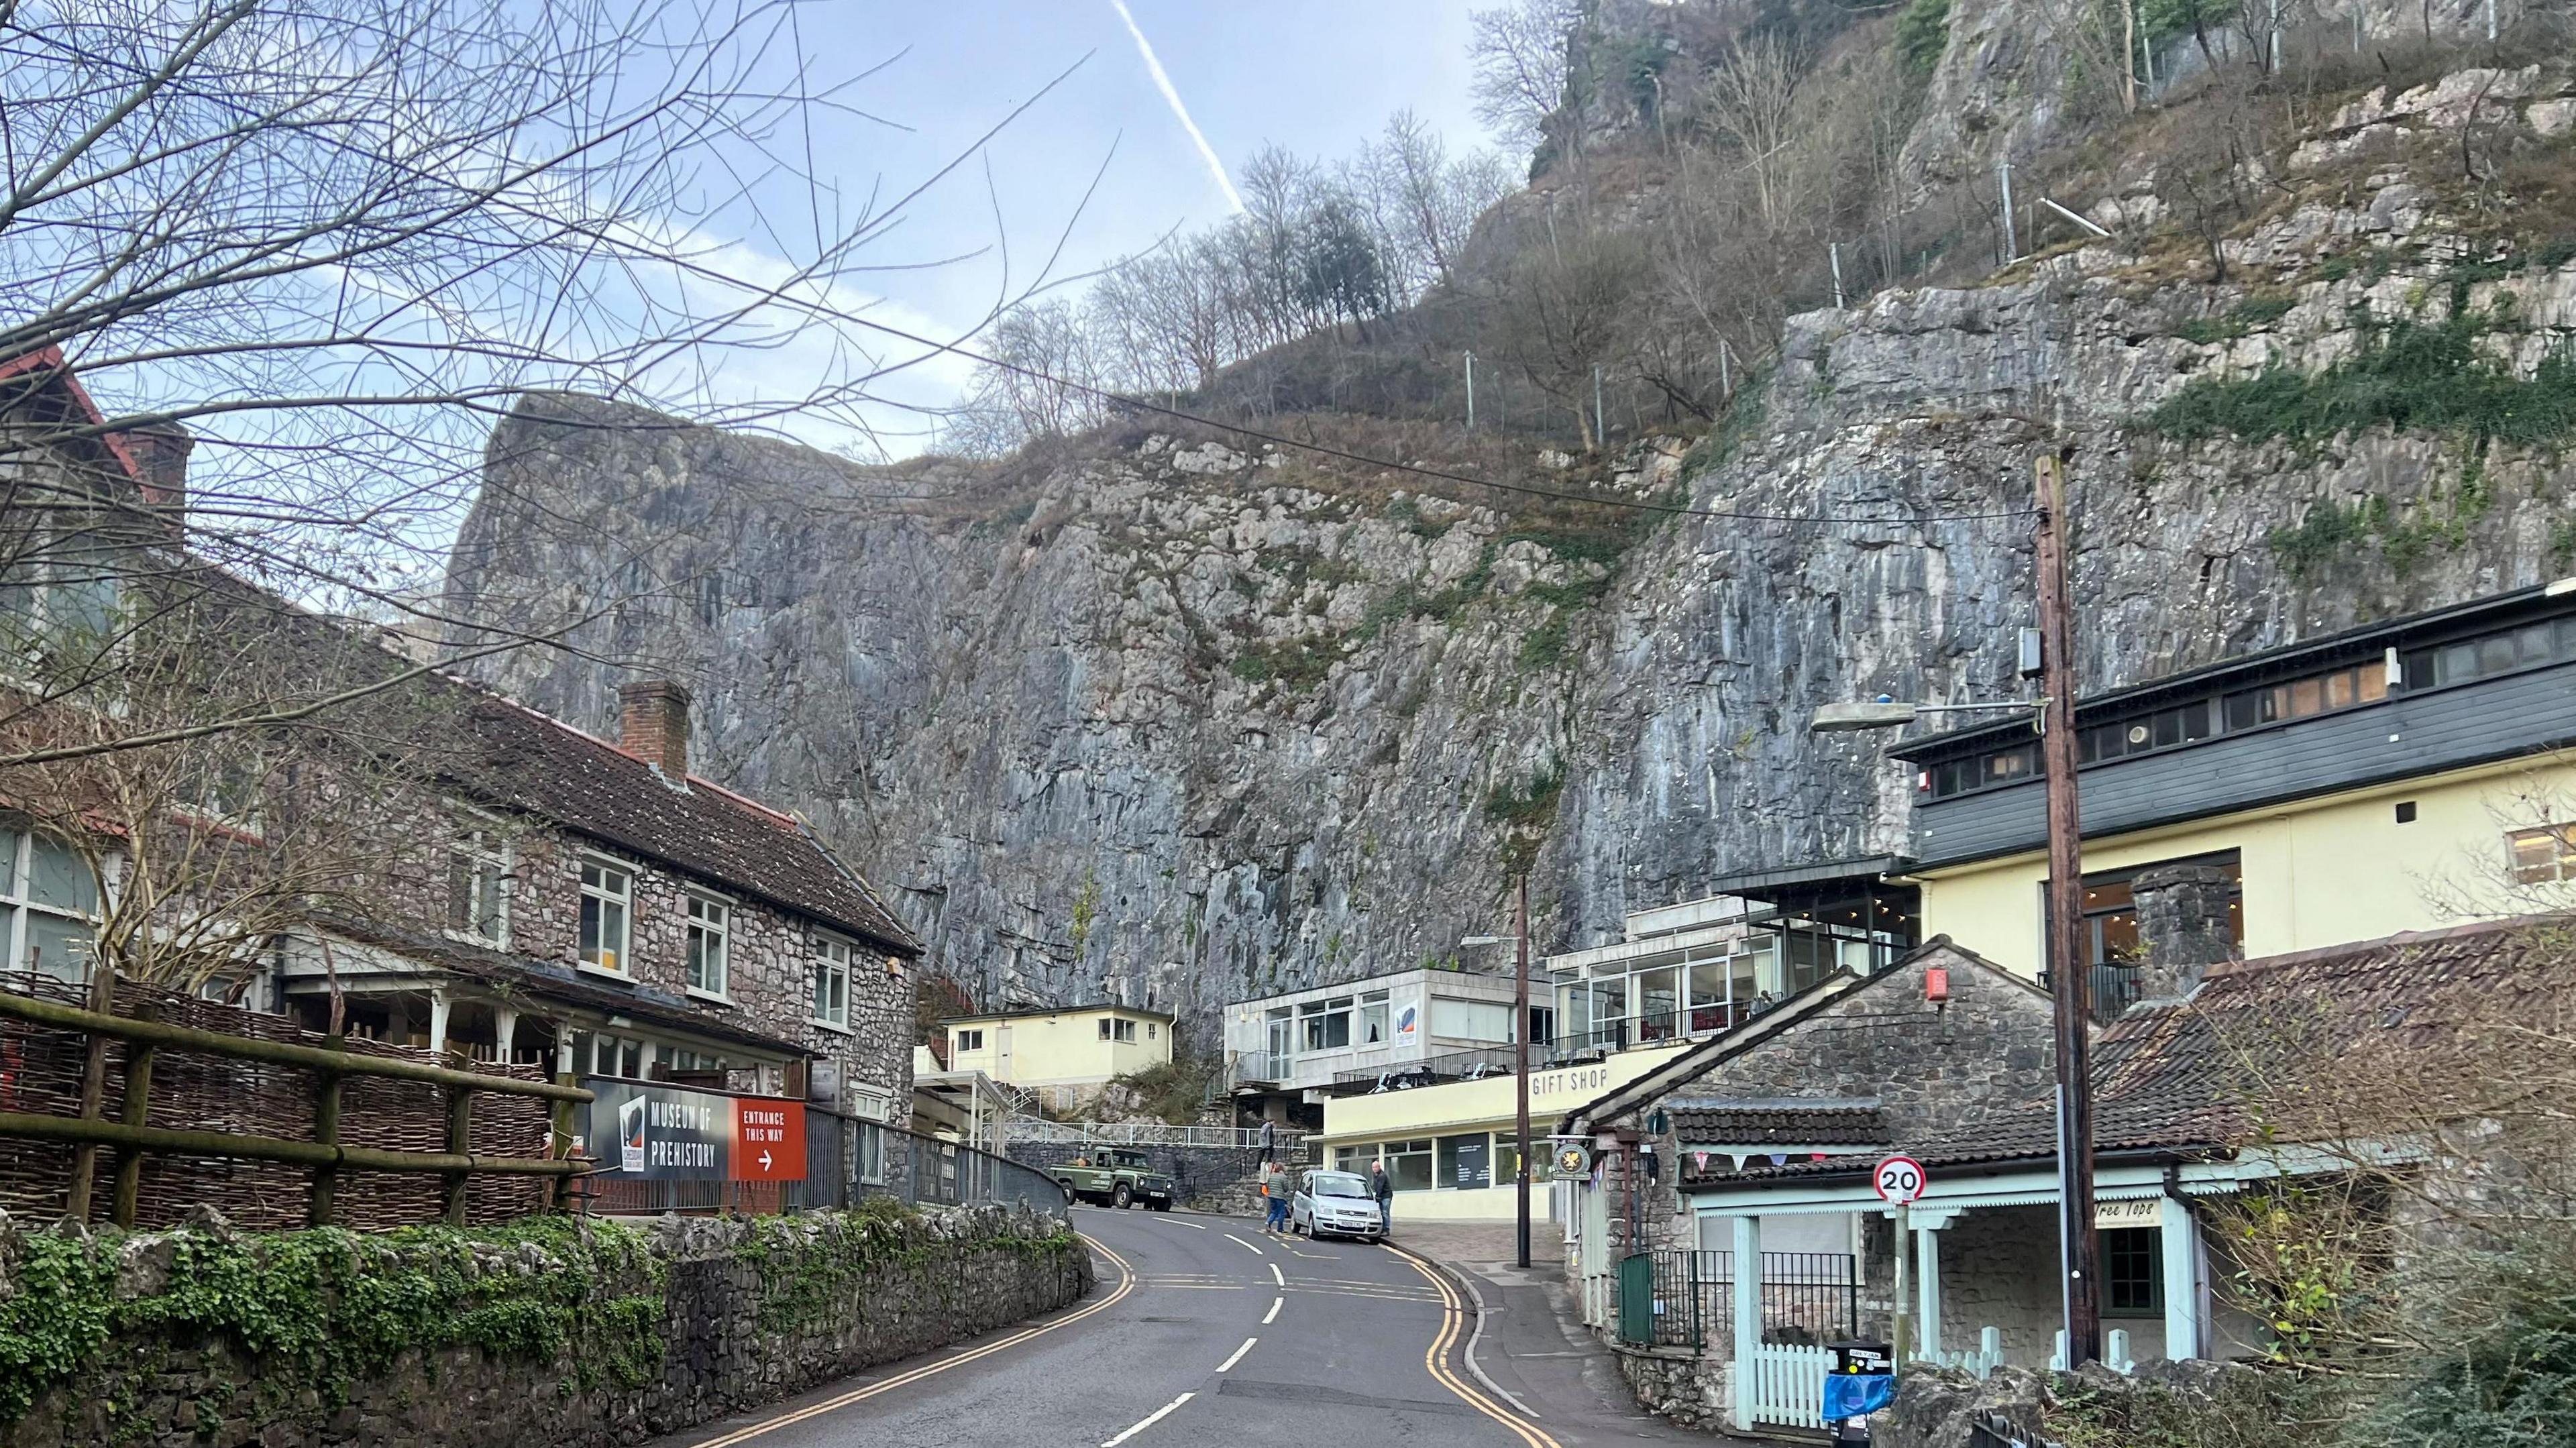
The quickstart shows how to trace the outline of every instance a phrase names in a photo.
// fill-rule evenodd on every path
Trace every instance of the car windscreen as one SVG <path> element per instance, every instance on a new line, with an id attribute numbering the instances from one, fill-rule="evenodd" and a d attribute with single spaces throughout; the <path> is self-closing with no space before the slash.
<path id="1" fill-rule="evenodd" d="M 1319 1175 L 1313 1179 L 1313 1193 L 1318 1196 L 1335 1197 L 1368 1198 L 1369 1192 L 1364 1180 L 1354 1175 Z"/>

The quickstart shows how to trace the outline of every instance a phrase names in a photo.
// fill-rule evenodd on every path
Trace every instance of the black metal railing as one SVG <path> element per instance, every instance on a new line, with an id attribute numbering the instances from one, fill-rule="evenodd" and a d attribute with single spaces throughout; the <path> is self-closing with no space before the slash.
<path id="1" fill-rule="evenodd" d="M 1670 1250 L 1632 1255 L 1622 1261 L 1618 1280 L 1617 1318 L 1623 1340 L 1633 1344 L 1695 1348 L 1704 1344 L 1705 1318 L 1703 1296 L 1697 1277 L 1699 1253 L 1687 1250 Z"/>
<path id="2" fill-rule="evenodd" d="M 1068 1206 L 1062 1189 L 1041 1171 L 990 1153 L 865 1119 L 807 1106 L 807 1173 L 802 1181 L 764 1183 L 693 1180 L 632 1180 L 609 1171 L 585 1179 L 588 1211 L 621 1215 L 695 1214 L 728 1211 L 758 1214 L 846 1208 L 880 1195 L 916 1205 L 1018 1205 L 1063 1216 Z"/>
<path id="3" fill-rule="evenodd" d="M 1857 1259 L 1849 1254 L 1764 1252 L 1761 1257 L 1761 1291 L 1764 1342 L 1779 1344 L 1819 1344 L 1858 1337 L 1859 1272 Z M 1731 1323 L 1733 1311 L 1734 1253 L 1722 1249 L 1694 1252 L 1700 1317 L 1707 1323 Z"/>
<path id="4" fill-rule="evenodd" d="M 1543 1070 L 1591 1062 L 1634 1045 L 1649 1045 L 1717 1034 L 1750 1017 L 1750 1006 L 1739 1004 L 1682 1009 L 1619 1021 L 1590 1032 L 1563 1034 L 1530 1044 L 1532 1070 Z M 1516 1046 L 1507 1043 L 1445 1053 L 1415 1061 L 1338 1072 L 1321 1090 L 1335 1097 L 1366 1094 L 1512 1074 L 1516 1063 Z"/>
<path id="5" fill-rule="evenodd" d="M 2096 1022 L 2106 1024 L 2116 1019 L 2141 997 L 2141 966 L 2133 962 L 2105 962 L 2091 967 L 2090 986 L 2092 1016 Z"/>

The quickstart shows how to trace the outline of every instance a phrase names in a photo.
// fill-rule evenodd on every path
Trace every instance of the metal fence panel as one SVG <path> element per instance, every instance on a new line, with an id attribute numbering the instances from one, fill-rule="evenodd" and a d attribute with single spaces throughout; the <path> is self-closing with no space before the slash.
<path id="1" fill-rule="evenodd" d="M 1847 1253 L 1762 1253 L 1761 1288 L 1764 1342 L 1776 1344 L 1819 1344 L 1858 1337 L 1859 1261 Z M 1704 1322 L 1732 1322 L 1733 1252 L 1706 1249 L 1695 1253 L 1696 1294 Z"/>
<path id="2" fill-rule="evenodd" d="M 806 1109 L 808 1173 L 802 1182 L 632 1181 L 609 1175 L 591 1179 L 590 1210 L 623 1216 L 729 1211 L 763 1214 L 852 1207 L 872 1197 L 890 1197 L 910 1205 L 1016 1205 L 1070 1219 L 1064 1191 L 1042 1172 L 999 1156 L 864 1118 L 847 1116 L 809 1104 Z"/>

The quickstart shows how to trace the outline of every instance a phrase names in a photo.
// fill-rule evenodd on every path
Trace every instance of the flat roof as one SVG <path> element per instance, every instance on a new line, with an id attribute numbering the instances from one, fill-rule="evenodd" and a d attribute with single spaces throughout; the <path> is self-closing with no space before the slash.
<path id="1" fill-rule="evenodd" d="M 1229 1004 L 1237 1009 L 1313 994 L 1332 994 L 1354 990 L 1378 982 L 1414 975 L 1510 981 L 1512 973 L 1509 969 L 1450 968 L 1419 965 L 1336 982 L 1317 984 L 1260 996 L 1241 998 Z M 1503 950 L 1502 946 L 1469 948 Z"/>
<path id="2" fill-rule="evenodd" d="M 2553 616 L 2576 608 L 2576 578 L 2566 578 L 2406 616 L 2352 627 L 2311 639 L 2238 656 L 2078 699 L 2075 713 L 2078 726 L 2178 698 L 2199 697 L 2235 684 L 2252 684 L 2390 647 L 2410 648 L 2454 634 L 2533 615 Z M 1921 761 L 2031 736 L 2030 714 L 2017 713 L 2000 720 L 1899 742 L 1885 751 L 1890 758 Z"/>
<path id="3" fill-rule="evenodd" d="M 1909 871 L 1915 863 L 1909 856 L 1885 854 L 1820 862 L 1812 864 L 1774 867 L 1720 878 L 1711 884 L 1713 892 L 1762 898 L 1757 892 L 1801 885 L 1829 883 L 1845 880 L 1874 881 Z"/>
<path id="4" fill-rule="evenodd" d="M 949 1017 L 942 1026 L 1073 1014 L 1110 1013 L 1130 1015 L 1169 1022 L 1176 1018 L 1172 1013 L 1110 1002 L 1096 1002 L 1086 1004 L 1045 1007 L 1031 1007 L 999 1012 L 989 1012 Z"/>

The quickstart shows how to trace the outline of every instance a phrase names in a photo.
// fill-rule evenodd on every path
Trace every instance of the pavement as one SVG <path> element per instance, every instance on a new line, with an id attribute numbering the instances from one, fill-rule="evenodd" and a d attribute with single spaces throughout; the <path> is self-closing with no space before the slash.
<path id="1" fill-rule="evenodd" d="M 857 1445 L 1096 1448 L 1320 1448 L 1554 1448 L 1631 1439 L 1562 1421 L 1529 1421 L 1495 1398 L 1462 1365 L 1475 1308 L 1449 1275 L 1382 1245 L 1269 1237 L 1250 1219 L 1077 1206 L 1073 1225 L 1093 1244 L 1101 1285 L 1088 1301 L 1064 1312 L 826 1387 L 800 1398 L 661 1440 L 659 1448 L 853 1448 Z M 1513 1378 L 1535 1394 L 1539 1378 Z"/>
<path id="2" fill-rule="evenodd" d="M 1608 1351 L 1580 1321 L 1562 1275 L 1562 1243 L 1557 1229 L 1544 1222 L 1534 1223 L 1531 1269 L 1518 1268 L 1514 1223 L 1405 1223 L 1398 1218 L 1397 1244 L 1433 1260 L 1463 1279 L 1482 1310 L 1465 1352 L 1470 1378 L 1528 1416 L 1530 1422 L 1570 1448 L 1580 1445 L 1651 1442 L 1707 1444 L 1729 1440 L 1685 1429 L 1641 1409 Z"/>

